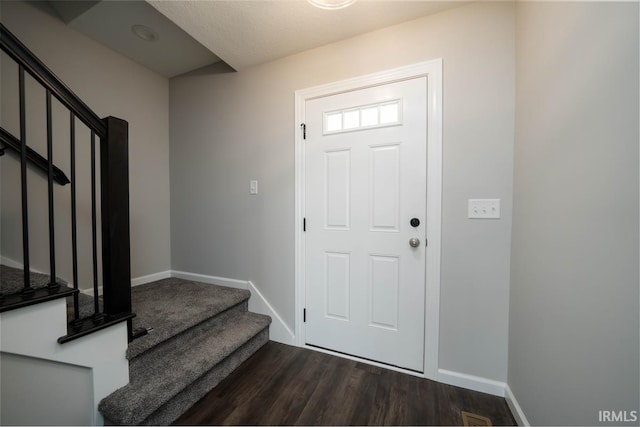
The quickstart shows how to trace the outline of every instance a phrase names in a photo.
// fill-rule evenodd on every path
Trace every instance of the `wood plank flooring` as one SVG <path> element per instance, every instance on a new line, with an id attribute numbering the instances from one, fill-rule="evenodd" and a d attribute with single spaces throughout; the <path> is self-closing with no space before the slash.
<path id="1" fill-rule="evenodd" d="M 177 420 L 174 425 L 463 425 L 461 410 L 490 418 L 494 425 L 516 425 L 504 399 L 486 394 L 475 392 L 305 349 L 269 342 Z"/>

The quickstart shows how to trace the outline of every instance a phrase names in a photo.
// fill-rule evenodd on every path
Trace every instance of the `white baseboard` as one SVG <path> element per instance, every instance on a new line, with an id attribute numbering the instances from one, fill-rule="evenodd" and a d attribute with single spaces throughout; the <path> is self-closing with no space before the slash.
<path id="1" fill-rule="evenodd" d="M 171 277 L 211 284 L 223 286 L 240 289 L 248 289 L 248 282 L 242 280 L 232 279 L 215 276 L 205 275 L 181 271 L 171 270 Z"/>
<path id="2" fill-rule="evenodd" d="M 528 426 L 532 425 L 528 421 L 512 390 L 507 383 L 505 391 L 505 399 L 519 427 L 520 426 Z"/>
<path id="3" fill-rule="evenodd" d="M 7 266 L 7 267 L 21 269 L 23 268 L 23 264 L 12 259 L 6 257 L 0 256 L 0 264 Z"/>
<path id="4" fill-rule="evenodd" d="M 181 271 L 171 270 L 171 276 L 173 277 L 205 283 L 241 289 L 246 289 L 251 292 L 251 296 L 249 300 L 249 310 L 256 313 L 270 316 L 272 320 L 269 331 L 270 339 L 277 342 L 290 345 L 294 345 L 295 335 L 255 285 L 250 281 L 198 274 Z"/>
<path id="5" fill-rule="evenodd" d="M 131 279 L 131 286 L 137 286 L 159 280 L 172 277 L 170 269 L 166 271 L 155 273 Z M 0 264 L 13 268 L 23 269 L 23 264 L 7 257 L 0 256 Z M 81 290 L 85 294 L 93 296 L 94 293 L 93 288 Z M 43 274 L 47 274 L 32 268 L 29 269 L 33 272 Z M 98 286 L 99 295 L 102 295 L 102 286 Z M 73 281 L 68 281 L 68 286 L 73 287 Z"/>
<path id="6" fill-rule="evenodd" d="M 134 278 L 131 279 L 131 285 L 132 287 L 160 280 L 172 277 L 170 269 L 166 271 L 160 272 Z"/>
<path id="7" fill-rule="evenodd" d="M 268 315 L 272 318 L 272 322 L 270 326 L 270 339 L 277 342 L 290 345 L 295 345 L 295 335 L 259 290 L 251 281 L 247 281 L 249 291 L 251 292 L 252 296 L 249 300 L 249 310 L 256 313 Z"/>
<path id="8" fill-rule="evenodd" d="M 92 288 L 88 289 L 79 289 L 80 293 L 93 297 L 94 295 L 94 289 Z M 98 286 L 98 295 L 103 295 L 103 288 L 102 286 Z"/>
<path id="9" fill-rule="evenodd" d="M 131 286 L 133 287 L 142 285 L 148 283 L 172 277 L 171 275 L 171 271 L 167 270 L 169 271 L 160 272 L 134 278 L 131 279 Z M 92 287 L 88 289 L 81 289 L 80 292 L 87 295 L 92 296 L 94 295 L 94 291 Z M 103 295 L 103 287 L 98 285 L 98 295 Z"/>
<path id="10" fill-rule="evenodd" d="M 497 381 L 482 377 L 456 372 L 443 369 L 438 369 L 438 376 L 437 381 L 447 384 L 452 385 L 501 397 L 505 396 L 506 383 Z"/>

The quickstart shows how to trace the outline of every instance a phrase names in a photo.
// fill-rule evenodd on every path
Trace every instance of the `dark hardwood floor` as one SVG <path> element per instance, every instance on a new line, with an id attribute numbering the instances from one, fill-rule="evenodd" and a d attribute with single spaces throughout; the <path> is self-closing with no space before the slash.
<path id="1" fill-rule="evenodd" d="M 305 349 L 269 342 L 177 420 L 174 425 L 441 425 L 463 425 L 461 410 L 488 417 L 494 425 L 516 425 L 504 399 L 444 384 Z"/>

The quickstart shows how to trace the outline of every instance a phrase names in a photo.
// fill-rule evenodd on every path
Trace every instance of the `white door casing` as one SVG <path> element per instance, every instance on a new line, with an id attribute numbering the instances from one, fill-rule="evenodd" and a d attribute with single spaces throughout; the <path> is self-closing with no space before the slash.
<path id="1" fill-rule="evenodd" d="M 424 229 L 426 202 L 426 76 L 308 100 L 306 104 L 305 173 L 305 232 L 306 274 L 305 280 L 306 308 L 305 336 L 307 344 L 421 372 L 423 371 L 425 262 Z M 416 248 L 408 244 L 411 238 L 422 240 Z M 416 228 L 409 225 L 412 217 L 421 222 Z"/>
<path id="2" fill-rule="evenodd" d="M 307 107 L 322 104 L 321 99 L 348 99 L 357 93 L 366 93 L 365 88 L 411 84 L 409 80 L 421 81 L 423 89 L 426 81 L 427 90 L 422 92 L 422 102 L 427 104 L 427 154 L 414 152 L 412 157 L 421 157 L 422 167 L 427 163 L 427 188 L 426 217 L 424 213 L 424 198 L 420 201 L 422 211 L 414 206 L 404 209 L 413 212 L 417 210 L 418 216 L 389 208 L 393 203 L 380 204 L 379 231 L 371 233 L 375 220 L 366 212 L 365 228 L 358 220 L 361 233 L 396 237 L 397 243 L 386 243 L 377 249 L 367 250 L 364 259 L 360 254 L 357 268 L 353 263 L 354 252 L 358 248 L 346 248 L 323 252 L 320 262 L 315 261 L 306 266 L 308 233 L 302 231 L 304 214 L 307 207 L 307 220 L 310 220 L 305 190 L 316 184 L 305 182 L 305 176 L 325 177 L 329 168 L 332 177 L 329 183 L 322 182 L 322 202 L 328 195 L 326 188 L 332 188 L 334 199 L 331 218 L 327 217 L 325 207 L 321 208 L 324 229 L 354 228 L 355 224 L 344 220 L 345 204 L 339 205 L 339 187 L 345 168 L 361 168 L 353 159 L 355 143 L 348 150 L 343 146 L 325 147 L 320 169 L 322 173 L 309 173 L 305 161 L 308 144 L 303 138 L 303 129 L 299 127 L 296 136 L 296 249 L 295 253 L 296 283 L 296 343 L 302 347 L 312 340 L 318 346 L 317 334 L 303 324 L 303 311 L 307 297 L 306 279 L 310 274 L 323 276 L 328 265 L 333 267 L 331 280 L 337 287 L 346 276 L 345 266 L 350 265 L 349 277 L 354 281 L 354 267 L 362 277 L 371 277 L 371 268 L 377 277 L 396 278 L 406 264 L 398 253 L 408 249 L 411 256 L 424 259 L 426 249 L 426 269 L 422 266 L 420 272 L 413 270 L 400 274 L 403 279 L 409 274 L 414 282 L 426 276 L 426 292 L 419 290 L 408 298 L 413 307 L 425 308 L 424 321 L 420 313 L 417 327 L 413 330 L 414 341 L 424 337 L 423 351 L 419 351 L 399 362 L 389 361 L 386 353 L 397 354 L 404 352 L 382 350 L 382 356 L 373 357 L 384 362 L 406 367 L 415 371 L 424 371 L 424 376 L 433 379 L 437 378 L 438 358 L 438 326 L 439 312 L 441 192 L 442 183 L 442 62 L 441 59 L 302 90 L 296 92 L 296 125 L 308 121 L 307 136 L 319 129 L 322 134 L 322 120 L 312 124 L 311 117 L 307 116 Z M 332 140 L 355 141 L 354 135 L 369 133 L 374 140 L 370 141 L 368 135 L 363 145 L 367 151 L 365 164 L 372 162 L 382 168 L 387 167 L 391 177 L 397 173 L 407 174 L 399 170 L 398 155 L 406 148 L 402 136 L 391 134 L 403 126 L 391 126 L 373 130 L 362 130 L 331 135 Z M 393 310 L 393 305 L 380 305 L 381 299 L 373 302 L 368 292 L 363 307 L 370 308 L 374 305 L 378 312 L 378 319 L 367 318 L 365 329 L 376 322 L 378 331 L 394 332 L 394 318 L 401 322 L 402 316 Z M 334 105 L 330 111 L 343 108 L 369 106 L 376 103 L 402 99 L 416 95 L 416 91 L 409 90 L 409 95 L 398 96 L 382 91 L 379 99 L 350 99 L 345 105 Z M 346 323 L 341 317 L 359 315 L 362 319 L 362 313 L 345 313 L 346 297 L 329 301 L 336 323 Z M 349 349 L 347 337 L 342 344 L 347 345 L 346 352 L 368 358 L 366 339 Z M 409 248 L 407 236 L 402 229 L 407 229 L 422 241 L 416 251 Z M 402 185 L 402 188 L 421 187 L 424 196 L 425 176 L 418 174 L 420 182 L 413 185 Z M 358 177 L 348 186 L 359 192 L 365 187 L 370 192 L 368 184 L 357 183 Z M 415 216 L 421 220 L 421 224 L 416 230 L 408 225 L 409 219 Z M 350 215 L 355 217 L 356 210 L 369 211 L 368 206 L 353 205 Z M 419 199 L 409 194 L 400 193 L 399 201 Z M 413 110 L 402 107 L 403 122 L 408 119 Z M 389 189 L 394 185 L 392 180 L 382 185 L 390 197 Z M 366 179 L 376 179 L 366 165 Z M 327 298 L 310 295 L 314 301 Z M 381 348 L 391 348 L 393 344 L 388 343 Z M 398 302 L 407 296 L 400 293 Z M 338 95 L 348 92 L 347 98 Z M 377 197 L 384 196 L 384 189 Z M 330 330 L 328 336 L 336 336 Z M 318 270 L 306 272 L 307 268 Z M 327 292 L 323 283 L 322 292 Z M 385 231 L 381 229 L 385 227 L 391 227 Z M 308 311 L 307 317 L 314 315 Z M 324 135 L 325 141 L 331 139 Z M 421 337 L 415 338 L 415 332 Z M 428 240 L 428 247 L 423 246 Z M 310 221 L 309 230 L 313 227 Z"/>

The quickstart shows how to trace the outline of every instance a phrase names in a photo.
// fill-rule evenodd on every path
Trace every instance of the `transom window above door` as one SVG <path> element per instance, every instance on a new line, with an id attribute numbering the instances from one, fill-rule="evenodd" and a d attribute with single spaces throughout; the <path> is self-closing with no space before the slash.
<path id="1" fill-rule="evenodd" d="M 402 99 L 394 99 L 396 100 L 387 101 L 380 103 L 347 108 L 346 109 L 329 111 L 323 113 L 323 134 L 326 135 L 382 127 L 393 126 L 402 124 Z"/>

